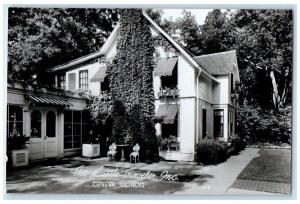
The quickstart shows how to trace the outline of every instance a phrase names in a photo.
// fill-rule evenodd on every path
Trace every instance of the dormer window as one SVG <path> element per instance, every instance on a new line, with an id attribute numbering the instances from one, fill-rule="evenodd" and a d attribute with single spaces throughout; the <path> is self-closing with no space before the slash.
<path id="1" fill-rule="evenodd" d="M 88 91 L 88 70 L 82 70 L 84 71 L 80 71 L 79 74 L 79 89 L 80 89 L 84 91 Z"/>

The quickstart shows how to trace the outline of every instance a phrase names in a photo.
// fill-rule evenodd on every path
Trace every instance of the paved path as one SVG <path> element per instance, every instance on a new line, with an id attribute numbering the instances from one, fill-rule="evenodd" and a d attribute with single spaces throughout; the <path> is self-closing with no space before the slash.
<path id="1" fill-rule="evenodd" d="M 184 185 L 179 191 L 175 192 L 175 194 L 222 194 L 226 193 L 231 185 L 233 184 L 240 173 L 247 165 L 251 160 L 259 155 L 258 153 L 259 149 L 250 148 L 246 148 L 246 149 L 236 156 L 231 156 L 227 161 L 220 164 L 211 168 L 212 169 L 207 169 L 207 172 L 203 172 L 203 176 L 198 177 L 191 182 Z M 205 179 L 202 178 L 205 177 Z"/>
<path id="2" fill-rule="evenodd" d="M 253 180 L 241 179 L 237 179 L 231 187 L 231 188 L 235 188 L 249 190 L 256 191 L 267 192 L 283 194 L 289 194 L 290 192 L 290 188 L 291 184 L 289 183 L 273 182 L 267 181 Z"/>

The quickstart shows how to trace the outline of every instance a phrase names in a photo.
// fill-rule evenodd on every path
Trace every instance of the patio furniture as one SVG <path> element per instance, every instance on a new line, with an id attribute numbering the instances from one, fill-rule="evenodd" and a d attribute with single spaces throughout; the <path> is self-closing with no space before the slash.
<path id="1" fill-rule="evenodd" d="M 169 143 L 169 150 L 173 150 L 178 151 L 180 146 L 180 143 L 179 142 L 175 142 L 173 141 Z"/>
<path id="2" fill-rule="evenodd" d="M 109 158 L 111 158 L 113 162 L 115 160 L 115 156 L 117 152 L 117 150 L 116 152 L 117 147 L 115 143 L 112 143 L 109 147 L 109 151 L 107 153 L 107 158 L 108 156 L 107 160 L 109 160 Z"/>
<path id="3" fill-rule="evenodd" d="M 133 158 L 135 162 L 135 164 L 137 160 L 139 163 L 139 155 L 140 145 L 139 147 L 138 143 L 133 147 L 133 151 L 130 155 L 130 164 Z"/>
<path id="4" fill-rule="evenodd" d="M 116 146 L 121 148 L 121 160 L 119 161 L 123 162 L 126 161 L 125 156 L 124 150 L 126 146 L 127 147 L 130 145 L 126 144 L 116 144 L 118 145 Z"/>

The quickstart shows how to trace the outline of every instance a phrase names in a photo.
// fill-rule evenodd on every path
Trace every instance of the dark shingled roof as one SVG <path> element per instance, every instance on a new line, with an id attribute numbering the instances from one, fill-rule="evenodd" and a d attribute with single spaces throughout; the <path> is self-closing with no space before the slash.
<path id="1" fill-rule="evenodd" d="M 194 57 L 194 58 L 199 64 L 205 68 L 211 73 L 214 75 L 219 75 L 233 73 L 235 81 L 239 81 L 239 75 L 237 61 L 236 55 L 236 51 L 235 50 L 231 51 L 223 52 L 211 54 L 199 56 Z"/>

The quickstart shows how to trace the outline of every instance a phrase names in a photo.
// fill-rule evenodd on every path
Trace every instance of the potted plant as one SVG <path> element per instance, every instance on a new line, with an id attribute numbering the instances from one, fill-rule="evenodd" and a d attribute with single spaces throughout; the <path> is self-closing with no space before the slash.
<path id="1" fill-rule="evenodd" d="M 27 166 L 29 163 L 29 150 L 27 145 L 26 147 L 26 143 L 30 138 L 30 137 L 25 135 L 21 135 L 17 128 L 16 121 L 16 115 L 14 115 L 14 120 L 13 129 L 12 131 L 7 139 L 7 145 L 10 158 L 11 158 L 12 166 L 15 167 Z"/>
<path id="2" fill-rule="evenodd" d="M 83 143 L 82 148 L 82 155 L 83 157 L 87 157 L 91 158 L 100 156 L 100 142 L 99 137 L 101 137 L 97 134 L 95 134 L 93 130 L 90 130 L 90 131 L 87 137 L 85 142 Z"/>
<path id="3" fill-rule="evenodd" d="M 29 150 L 27 145 L 26 147 L 26 142 L 31 138 L 25 135 L 21 136 L 22 135 L 13 135 L 8 138 L 8 149 L 10 153 L 11 151 L 11 156 L 12 166 L 15 167 L 27 166 L 29 163 Z"/>

